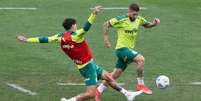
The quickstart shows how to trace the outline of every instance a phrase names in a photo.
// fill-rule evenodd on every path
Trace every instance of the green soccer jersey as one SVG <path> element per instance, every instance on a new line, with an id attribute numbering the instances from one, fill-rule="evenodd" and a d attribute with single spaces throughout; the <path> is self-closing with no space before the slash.
<path id="1" fill-rule="evenodd" d="M 140 25 L 141 26 L 148 22 L 142 17 L 141 16 L 137 16 L 136 20 L 132 22 L 129 18 L 128 16 L 124 15 L 122 16 L 120 16 L 110 19 L 109 22 L 111 26 L 117 29 L 118 38 L 117 40 L 116 49 L 122 48 L 124 47 L 129 48 L 131 49 L 135 47 L 137 32 Z"/>

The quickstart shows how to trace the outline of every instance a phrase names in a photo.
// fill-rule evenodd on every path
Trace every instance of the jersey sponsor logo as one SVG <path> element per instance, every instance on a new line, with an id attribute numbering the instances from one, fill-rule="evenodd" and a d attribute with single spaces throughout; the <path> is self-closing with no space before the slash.
<path id="1" fill-rule="evenodd" d="M 65 48 L 70 49 L 74 48 L 74 45 L 64 45 L 61 47 Z"/>
<path id="2" fill-rule="evenodd" d="M 125 30 L 125 33 L 132 34 L 137 32 L 137 29 L 132 29 L 134 30 Z"/>

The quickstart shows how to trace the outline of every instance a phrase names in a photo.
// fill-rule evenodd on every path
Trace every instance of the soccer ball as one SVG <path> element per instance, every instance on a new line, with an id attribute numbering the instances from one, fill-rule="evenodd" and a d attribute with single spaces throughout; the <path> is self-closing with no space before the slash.
<path id="1" fill-rule="evenodd" d="M 170 84 L 169 78 L 168 77 L 164 75 L 161 75 L 157 77 L 156 80 L 156 84 L 158 88 L 163 89 L 167 88 Z"/>

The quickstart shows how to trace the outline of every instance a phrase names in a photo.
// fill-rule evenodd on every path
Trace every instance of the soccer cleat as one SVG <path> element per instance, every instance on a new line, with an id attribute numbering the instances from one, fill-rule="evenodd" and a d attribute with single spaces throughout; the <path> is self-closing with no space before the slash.
<path id="1" fill-rule="evenodd" d="M 65 98 L 61 98 L 61 100 L 59 101 L 69 101 Z"/>
<path id="2" fill-rule="evenodd" d="M 101 101 L 101 93 L 97 90 L 96 89 L 95 100 L 96 101 Z"/>
<path id="3" fill-rule="evenodd" d="M 144 92 L 141 90 L 139 91 L 133 92 L 129 92 L 126 96 L 128 101 L 133 101 L 134 100 L 136 96 L 140 95 L 140 94 Z"/>
<path id="4" fill-rule="evenodd" d="M 138 84 L 137 83 L 136 88 L 138 91 L 141 90 L 146 94 L 151 95 L 152 94 L 152 90 L 147 87 L 146 85 L 142 84 Z"/>

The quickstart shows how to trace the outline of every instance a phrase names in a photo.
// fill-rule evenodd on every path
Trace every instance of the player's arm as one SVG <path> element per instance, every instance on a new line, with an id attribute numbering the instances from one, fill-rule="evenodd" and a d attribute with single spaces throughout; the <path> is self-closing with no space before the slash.
<path id="1" fill-rule="evenodd" d="M 109 29 L 112 27 L 118 27 L 119 20 L 117 18 L 113 18 L 107 21 L 103 24 L 103 33 L 104 43 L 106 48 L 110 48 L 111 46 L 109 38 Z"/>
<path id="2" fill-rule="evenodd" d="M 95 6 L 94 10 L 91 14 L 88 19 L 85 23 L 83 28 L 80 29 L 75 32 L 76 33 L 76 37 L 77 36 L 80 38 L 82 38 L 85 33 L 88 32 L 95 20 L 96 15 L 101 11 L 102 7 L 103 6 Z"/>
<path id="3" fill-rule="evenodd" d="M 160 19 L 156 18 L 152 21 L 150 22 L 147 21 L 143 23 L 145 24 L 141 25 L 144 26 L 146 28 L 151 28 L 160 24 Z"/>
<path id="4" fill-rule="evenodd" d="M 104 43 L 106 48 L 110 48 L 111 46 L 109 38 L 109 29 L 111 26 L 109 22 L 110 21 L 106 21 L 103 26 L 103 33 Z"/>
<path id="5" fill-rule="evenodd" d="M 61 40 L 62 33 L 58 33 L 58 34 L 48 37 L 49 36 L 34 37 L 32 37 L 28 38 L 22 35 L 17 36 L 17 39 L 22 42 L 31 43 L 59 43 Z"/>

